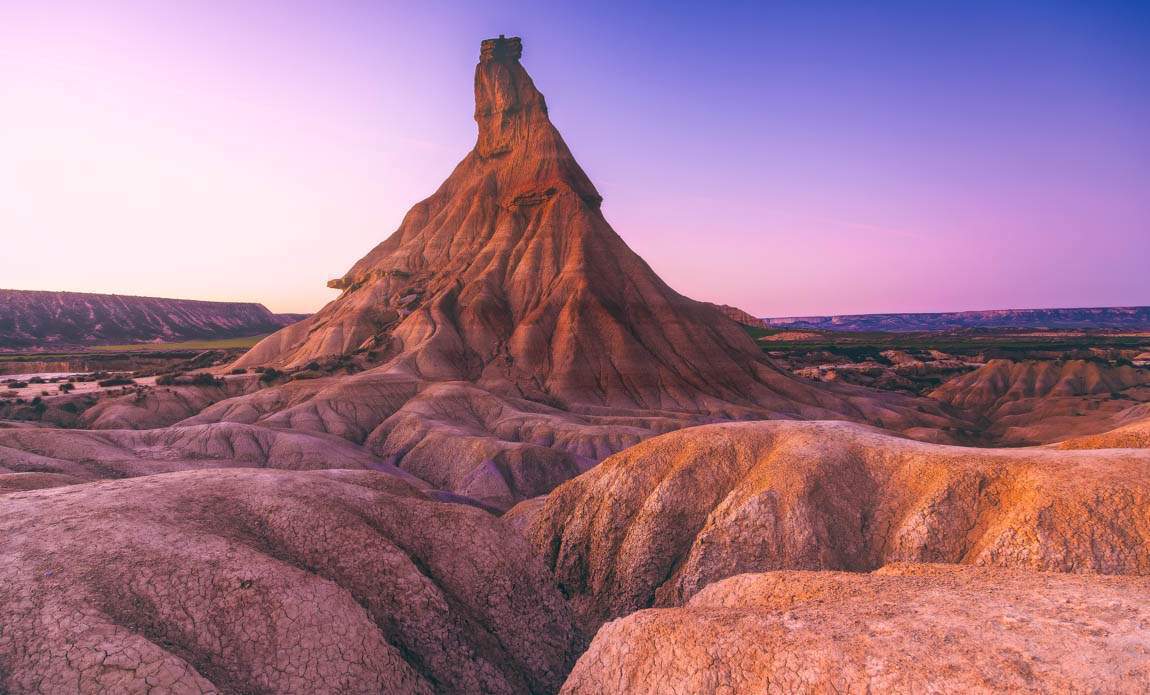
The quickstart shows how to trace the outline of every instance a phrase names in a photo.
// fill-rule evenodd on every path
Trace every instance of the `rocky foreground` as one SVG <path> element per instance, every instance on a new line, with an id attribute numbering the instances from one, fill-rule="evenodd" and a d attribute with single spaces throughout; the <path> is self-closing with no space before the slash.
<path id="1" fill-rule="evenodd" d="M 1087 577 L 941 565 L 897 564 L 869 574 L 785 571 L 742 575 L 710 585 L 682 607 L 640 611 L 603 627 L 562 688 L 566 695 L 693 693 L 954 692 L 1141 693 L 1150 688 L 1149 585 L 1145 580 L 1123 577 Z"/>
<path id="2" fill-rule="evenodd" d="M 0 693 L 725 693 L 865 691 L 1143 692 L 1150 679 L 1150 414 L 1138 400 L 1146 384 L 1142 372 L 986 364 L 932 398 L 801 378 L 781 371 L 722 309 L 678 295 L 632 252 L 603 218 L 598 194 L 549 120 L 545 101 L 520 63 L 521 42 L 503 38 L 484 41 L 475 77 L 477 144 L 438 191 L 411 210 L 399 230 L 333 283 L 343 294 L 317 315 L 273 334 L 228 369 L 178 375 L 73 409 L 75 394 L 40 399 L 40 421 L 0 422 Z M 1008 449 L 953 446 L 996 422 L 1049 445 Z M 1018 403 L 1052 404 L 1046 413 L 1080 420 L 1073 428 L 1047 427 L 1022 413 Z"/>

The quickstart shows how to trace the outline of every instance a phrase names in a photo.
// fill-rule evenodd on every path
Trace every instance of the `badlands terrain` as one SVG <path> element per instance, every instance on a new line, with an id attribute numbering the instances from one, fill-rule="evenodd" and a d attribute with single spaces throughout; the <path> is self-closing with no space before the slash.
<path id="1" fill-rule="evenodd" d="M 120 373 L 7 376 L 0 395 L 0 691 L 8 693 L 381 693 L 1146 692 L 1150 678 L 1150 335 L 849 336 L 830 338 L 818 327 L 764 326 L 742 311 L 688 299 L 665 284 L 606 222 L 601 197 L 550 120 L 546 102 L 522 64 L 519 38 L 484 40 L 474 78 L 477 143 L 435 193 L 412 208 L 397 230 L 329 285 L 341 294 L 318 313 L 276 331 L 241 355 L 218 349 L 130 365 Z"/>

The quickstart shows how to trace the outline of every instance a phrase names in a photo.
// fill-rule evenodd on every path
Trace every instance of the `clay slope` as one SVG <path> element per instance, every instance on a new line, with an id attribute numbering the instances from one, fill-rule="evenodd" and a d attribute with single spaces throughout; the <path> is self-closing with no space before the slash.
<path id="1" fill-rule="evenodd" d="M 1139 448 L 1150 448 L 1150 406 L 1145 405 L 1126 411 L 1121 419 L 1127 422 L 1112 430 L 1097 434 L 1070 438 L 1053 445 L 1052 448 L 1069 450 L 1078 449 Z"/>
<path id="2" fill-rule="evenodd" d="M 153 387 L 130 394 L 116 397 L 106 397 L 80 414 L 78 424 L 86 429 L 98 430 L 119 429 L 157 429 L 177 423 L 199 413 L 214 403 L 255 390 L 259 386 L 254 380 L 230 378 L 220 380 L 213 386 L 171 386 Z"/>
<path id="3" fill-rule="evenodd" d="M 295 431 L 335 435 L 362 446 L 366 452 L 415 474 L 434 486 L 481 500 L 486 504 L 504 509 L 523 499 L 543 494 L 613 453 L 653 435 L 704 422 L 709 419 L 675 412 L 613 410 L 609 412 L 573 413 L 543 403 L 495 395 L 468 382 L 424 382 L 393 372 L 375 370 L 357 375 L 295 382 L 218 403 L 181 423 L 180 427 L 235 422 Z"/>
<path id="4" fill-rule="evenodd" d="M 335 469 L 372 469 L 414 482 L 414 478 L 359 447 L 332 436 L 272 429 L 234 423 L 215 424 L 139 431 L 131 430 L 86 431 L 46 429 L 0 429 L 0 484 L 14 474 L 51 474 L 43 480 L 57 483 L 61 480 L 84 481 L 142 476 L 195 469 L 250 467 L 267 467 L 291 470 Z"/>
<path id="5" fill-rule="evenodd" d="M 106 692 L 349 693 L 543 693 L 556 691 L 583 645 L 566 606 L 528 546 L 484 511 L 435 502 L 395 477 L 367 471 L 298 472 L 238 470 L 187 472 L 0 496 L 0 691 L 8 693 Z"/>
<path id="6" fill-rule="evenodd" d="M 934 445 L 895 438 L 872 429 L 845 423 L 779 421 L 712 425 L 679 431 L 634 445 L 558 488 L 519 521 L 589 626 L 646 607 L 680 605 L 711 582 L 739 573 L 780 569 L 870 570 L 897 561 L 962 563 L 1047 570 L 1125 574 L 1150 574 L 1150 450 L 1060 451 L 1040 449 L 984 450 Z"/>
<path id="7" fill-rule="evenodd" d="M 1000 445 L 1022 445 L 1051 442 L 1072 436 L 1099 433 L 1121 425 L 1131 409 L 1150 401 L 1150 369 L 1085 360 L 1036 360 L 1016 361 L 997 359 L 974 371 L 954 378 L 931 393 L 931 397 L 968 412 L 971 417 L 981 418 L 989 440 Z"/>
<path id="8" fill-rule="evenodd" d="M 1150 583 L 1140 578 L 1086 577 L 938 565 L 893 565 L 872 574 L 785 572 L 741 575 L 709 586 L 682 608 L 643 611 L 602 627 L 562 688 L 566 695 L 701 693 L 895 692 L 902 693 L 1100 692 L 1138 693 L 1150 690 Z"/>

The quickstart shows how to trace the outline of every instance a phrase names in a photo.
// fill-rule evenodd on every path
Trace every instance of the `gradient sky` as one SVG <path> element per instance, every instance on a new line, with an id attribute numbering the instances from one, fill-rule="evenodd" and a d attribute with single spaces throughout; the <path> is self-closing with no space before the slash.
<path id="1" fill-rule="evenodd" d="M 480 39 L 502 33 L 524 37 L 524 63 L 548 100 L 553 120 L 606 199 L 602 209 L 620 235 L 676 289 L 695 298 L 736 304 L 760 316 L 991 308 L 1150 304 L 1150 2 L 944 2 L 571 3 L 276 1 L 0 0 L 0 286 L 262 302 L 277 311 L 313 311 L 336 295 L 324 286 L 396 228 L 407 209 L 434 190 L 475 142 L 471 81 Z"/>

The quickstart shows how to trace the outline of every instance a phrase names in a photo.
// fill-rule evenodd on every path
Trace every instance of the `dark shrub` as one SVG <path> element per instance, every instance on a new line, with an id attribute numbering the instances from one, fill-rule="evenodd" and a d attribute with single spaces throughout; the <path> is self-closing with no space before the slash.
<path id="1" fill-rule="evenodd" d="M 12 381 L 7 385 L 11 388 L 16 389 L 20 388 L 24 388 L 28 386 L 28 382 L 16 381 Z"/>
<path id="2" fill-rule="evenodd" d="M 158 376 L 155 383 L 159 386 L 168 386 L 175 385 L 177 378 L 184 374 L 181 372 L 172 372 L 174 373 L 169 373 Z"/>
<path id="3" fill-rule="evenodd" d="M 132 378 L 116 377 L 114 378 L 105 379 L 97 382 L 99 387 L 111 387 L 132 385 L 136 383 Z"/>
<path id="4" fill-rule="evenodd" d="M 236 369 L 232 369 L 230 373 L 233 375 L 247 374 L 247 370 L 244 368 L 234 368 Z"/>
<path id="5" fill-rule="evenodd" d="M 46 383 L 42 377 L 38 376 L 34 376 L 28 380 L 28 383 L 33 384 L 42 384 Z"/>
<path id="6" fill-rule="evenodd" d="M 260 382 L 265 383 L 269 383 L 274 381 L 282 376 L 282 373 L 278 370 L 274 368 L 265 368 L 260 377 Z"/>
<path id="7" fill-rule="evenodd" d="M 198 373 L 193 375 L 190 381 L 190 385 L 201 386 L 218 386 L 224 383 L 222 379 L 218 379 L 211 374 L 207 373 Z"/>
<path id="8" fill-rule="evenodd" d="M 72 383 L 66 382 L 58 385 L 58 390 L 62 393 L 66 393 L 71 391 L 75 389 L 75 385 Z"/>
<path id="9" fill-rule="evenodd" d="M 315 371 L 320 371 L 322 368 L 320 364 L 316 361 L 310 361 L 305 367 L 306 370 Z"/>

